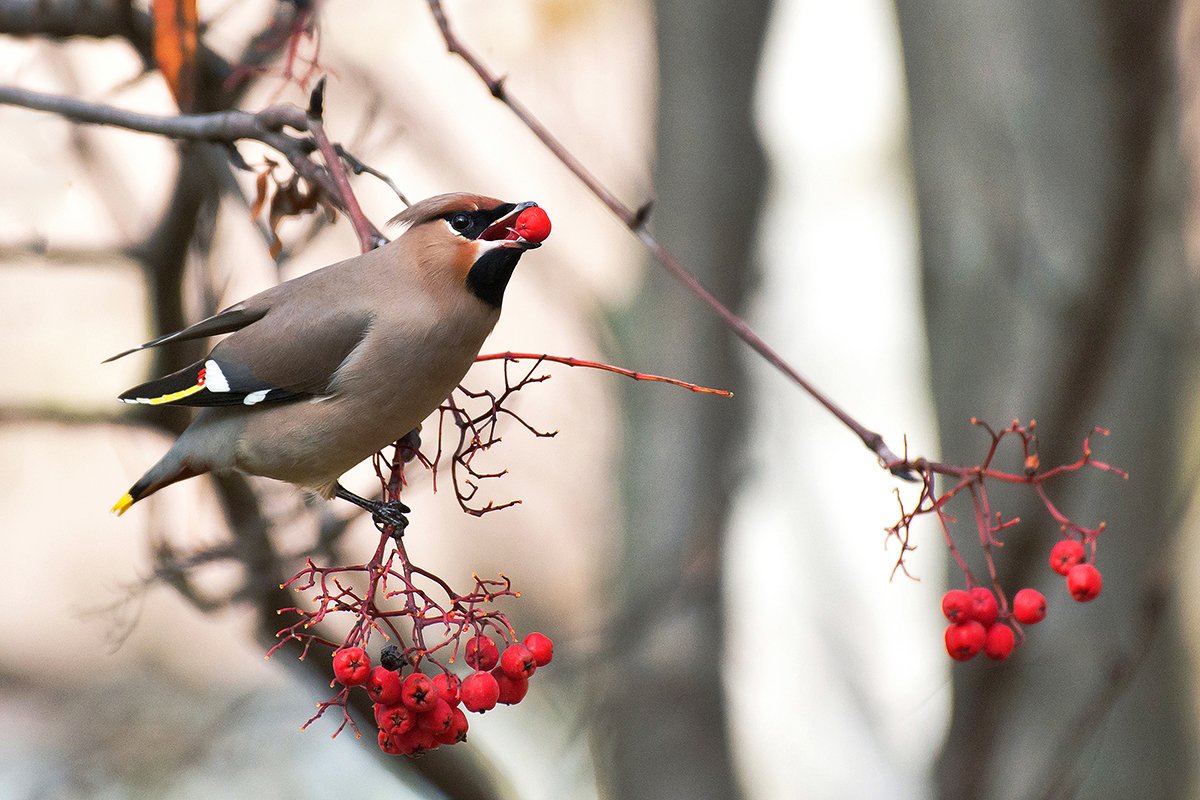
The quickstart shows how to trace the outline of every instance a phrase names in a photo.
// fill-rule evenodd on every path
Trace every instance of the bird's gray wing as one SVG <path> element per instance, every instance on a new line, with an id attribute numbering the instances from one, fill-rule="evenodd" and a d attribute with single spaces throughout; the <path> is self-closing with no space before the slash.
<path id="1" fill-rule="evenodd" d="M 266 307 L 250 308 L 243 301 L 182 330 L 169 333 L 105 359 L 102 363 L 108 363 L 138 351 L 177 341 L 185 341 L 233 332 L 245 327 L 260 319 L 267 311 Z"/>
<path id="2" fill-rule="evenodd" d="M 340 307 L 329 298 L 308 296 L 304 302 L 289 302 L 290 297 L 278 298 L 256 319 L 216 345 L 208 357 L 176 373 L 129 389 L 119 397 L 124 402 L 157 405 L 169 404 L 193 406 L 252 405 L 329 395 L 336 372 L 367 335 L 374 315 L 363 306 Z"/>

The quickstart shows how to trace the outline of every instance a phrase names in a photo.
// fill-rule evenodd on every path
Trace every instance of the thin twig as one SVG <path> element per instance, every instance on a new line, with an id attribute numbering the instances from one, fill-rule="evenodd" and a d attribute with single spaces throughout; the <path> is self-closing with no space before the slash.
<path id="1" fill-rule="evenodd" d="M 916 481 L 916 474 L 900 465 L 900 460 L 880 435 L 863 425 L 805 378 L 773 348 L 755 332 L 747 322 L 717 299 L 682 262 L 647 230 L 645 222 L 649 214 L 649 203 L 635 209 L 624 203 L 593 174 L 567 148 L 527 107 L 509 92 L 502 78 L 492 72 L 472 50 L 454 33 L 440 0 L 427 0 L 428 7 L 450 53 L 462 58 L 483 82 L 493 96 L 509 108 L 520 120 L 570 172 L 638 237 L 663 268 L 719 316 L 737 336 L 763 358 L 813 398 L 856 434 L 892 473 L 907 480 Z"/>
<path id="2" fill-rule="evenodd" d="M 353 191 L 340 156 L 324 130 L 323 121 L 324 94 L 326 82 L 323 76 L 318 81 L 311 94 L 307 114 L 309 129 L 324 160 L 328 171 L 337 189 L 348 217 L 359 240 L 362 251 L 366 252 L 387 243 L 387 239 L 365 215 Z"/>
<path id="3" fill-rule="evenodd" d="M 616 366 L 582 359 L 544 354 L 509 352 L 502 353 L 485 354 L 475 357 L 477 362 L 500 360 L 508 361 L 531 360 L 559 363 L 567 366 L 590 368 L 622 375 L 638 381 L 660 382 L 681 387 L 697 393 L 706 393 L 732 398 L 733 393 L 726 390 L 711 388 L 674 378 L 639 372 Z"/>
<path id="4" fill-rule="evenodd" d="M 337 154 L 345 163 L 348 168 L 356 175 L 367 174 L 376 178 L 387 185 L 406 207 L 411 205 L 410 200 L 394 181 L 391 177 L 380 171 L 367 165 L 351 153 L 341 144 L 335 144 L 334 148 Z"/>

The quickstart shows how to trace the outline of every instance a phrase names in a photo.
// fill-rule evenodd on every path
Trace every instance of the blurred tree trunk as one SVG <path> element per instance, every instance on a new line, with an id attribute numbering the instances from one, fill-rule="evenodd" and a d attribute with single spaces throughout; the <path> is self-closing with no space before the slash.
<path id="1" fill-rule="evenodd" d="M 1173 11 L 1168 2 L 959 3 L 952 0 L 900 0 L 898 10 L 908 77 L 932 374 L 945 461 L 976 463 L 982 439 L 966 422 L 973 415 L 1001 426 L 1015 416 L 1037 419 L 1043 466 L 1074 459 L 1091 425 L 1110 427 L 1114 435 L 1096 443 L 1102 458 L 1131 471 L 1127 484 L 1093 472 L 1051 485 L 1054 500 L 1086 524 L 1108 520 L 1097 562 L 1105 577 L 1104 594 L 1089 606 L 1074 605 L 1045 561 L 1058 530 L 1023 493 L 1006 509 L 1024 519 L 1000 555 L 1010 588 L 1036 584 L 1049 596 L 1050 617 L 1003 668 L 977 664 L 955 668 L 953 722 L 936 774 L 944 798 L 1081 797 L 1185 797 L 1193 777 L 1196 744 L 1187 691 L 1189 682 L 1167 562 L 1189 477 L 1179 470 L 1186 425 L 1183 391 L 1196 341 L 1193 276 L 1186 269 L 1181 239 L 1182 166 L 1178 149 L 1171 51 Z M 1126 690 L 1106 699 L 1117 650 L 1143 661 Z M 1162 611 L 1152 602 L 1165 591 Z"/>
<path id="2" fill-rule="evenodd" d="M 608 643 L 611 676 L 599 729 L 603 731 L 607 782 L 614 797 L 696 800 L 737 797 L 724 710 L 720 663 L 723 646 L 721 594 L 722 543 L 740 434 L 741 402 L 659 391 L 636 384 L 627 387 L 625 461 L 626 537 L 614 580 L 619 595 Z M 650 223 L 665 244 L 683 258 L 714 293 L 736 310 L 751 282 L 753 241 L 764 180 L 764 161 L 751 121 L 752 94 L 769 3 L 661 0 L 656 4 L 660 78 L 655 203 Z M 624 361 L 721 387 L 740 386 L 735 340 L 717 318 L 656 266 L 650 265 L 637 301 L 617 323 Z"/>

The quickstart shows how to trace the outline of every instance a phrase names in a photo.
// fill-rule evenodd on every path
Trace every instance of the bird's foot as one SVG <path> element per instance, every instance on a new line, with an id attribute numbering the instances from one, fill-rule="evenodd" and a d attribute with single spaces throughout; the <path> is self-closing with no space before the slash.
<path id="1" fill-rule="evenodd" d="M 398 537 L 403 535 L 405 529 L 409 523 L 406 514 L 412 510 L 399 500 L 375 503 L 374 508 L 370 509 L 374 523 L 382 530 L 386 526 L 392 526 L 394 530 L 393 535 Z"/>
<path id="2" fill-rule="evenodd" d="M 406 514 L 412 510 L 403 503 L 397 500 L 382 502 L 363 498 L 351 492 L 338 484 L 335 488 L 335 496 L 348 501 L 370 512 L 374 523 L 381 531 L 390 525 L 393 529 L 393 536 L 397 538 L 403 535 L 404 531 L 408 524 Z"/>

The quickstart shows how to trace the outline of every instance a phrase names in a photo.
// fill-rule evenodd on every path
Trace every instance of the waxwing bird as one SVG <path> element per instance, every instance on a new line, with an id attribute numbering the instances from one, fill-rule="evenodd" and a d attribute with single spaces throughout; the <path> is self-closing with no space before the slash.
<path id="1" fill-rule="evenodd" d="M 204 407 L 161 460 L 146 472 L 111 509 L 119 515 L 140 500 L 173 483 L 211 471 L 232 469 L 293 483 L 328 498 L 338 495 L 373 512 L 378 520 L 402 525 L 404 507 L 365 500 L 339 486 L 341 474 L 418 426 L 461 381 L 499 317 L 504 290 L 523 252 L 541 245 L 520 237 L 511 226 L 519 214 L 536 203 L 513 204 L 474 194 L 456 193 L 433 197 L 412 206 L 392 221 L 409 226 L 399 238 L 374 250 L 277 285 L 178 332 L 168 334 L 107 359 L 174 342 L 230 333 L 203 360 L 175 373 L 132 388 L 119 397 L 126 403 Z"/>

